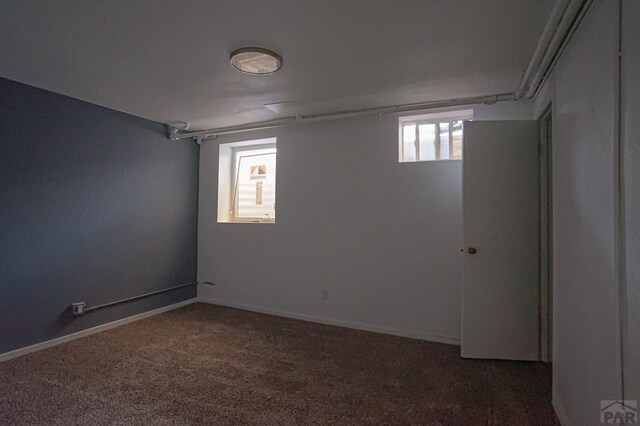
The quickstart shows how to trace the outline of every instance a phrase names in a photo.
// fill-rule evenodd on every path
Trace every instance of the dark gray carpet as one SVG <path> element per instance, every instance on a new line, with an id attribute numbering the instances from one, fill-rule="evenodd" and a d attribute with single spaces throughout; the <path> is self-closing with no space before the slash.
<path id="1" fill-rule="evenodd" d="M 351 330 L 202 304 L 194 304 L 186 307 L 48 349 L 0 364 L 0 425 L 54 424 L 59 425 L 153 425 L 296 424 L 305 425 L 338 424 L 505 425 L 558 425 L 550 403 L 550 367 L 537 363 L 462 360 L 459 355 L 459 347 Z"/>

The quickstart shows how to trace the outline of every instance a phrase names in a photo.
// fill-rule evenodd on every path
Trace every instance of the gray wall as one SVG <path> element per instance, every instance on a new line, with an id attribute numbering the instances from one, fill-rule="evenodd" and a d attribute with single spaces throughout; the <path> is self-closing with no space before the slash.
<path id="1" fill-rule="evenodd" d="M 8 351 L 194 297 L 194 287 L 95 312 L 73 319 L 67 309 L 73 301 L 86 301 L 90 306 L 196 280 L 198 159 L 198 148 L 193 142 L 170 142 L 159 124 L 0 78 L 0 314 L 0 354 Z"/>
<path id="2" fill-rule="evenodd" d="M 539 111 L 551 100 L 553 109 L 553 335 L 553 397 L 556 410 L 572 425 L 600 425 L 600 400 L 620 399 L 622 395 L 621 341 L 620 336 L 619 262 L 617 225 L 618 221 L 617 194 L 619 187 L 617 180 L 617 98 L 618 2 L 601 0 L 594 2 L 562 55 L 539 103 Z"/>
<path id="3" fill-rule="evenodd" d="M 626 260 L 626 322 L 627 328 L 625 334 L 625 398 L 640 400 L 640 307 L 640 33 L 637 28 L 640 17 L 640 0 L 624 0 L 622 11 L 622 32 L 623 36 L 622 43 L 623 54 L 622 61 L 622 132 L 623 138 L 625 204 Z"/>

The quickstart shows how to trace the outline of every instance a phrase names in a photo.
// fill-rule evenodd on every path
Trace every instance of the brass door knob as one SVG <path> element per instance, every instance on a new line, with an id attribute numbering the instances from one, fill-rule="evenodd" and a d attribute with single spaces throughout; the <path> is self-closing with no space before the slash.
<path id="1" fill-rule="evenodd" d="M 469 247 L 467 250 L 468 253 L 472 255 L 477 253 L 477 249 L 473 247 Z"/>

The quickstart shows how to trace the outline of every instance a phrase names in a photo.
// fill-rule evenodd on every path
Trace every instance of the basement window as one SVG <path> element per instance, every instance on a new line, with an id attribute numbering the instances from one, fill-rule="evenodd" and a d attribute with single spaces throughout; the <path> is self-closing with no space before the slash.
<path id="1" fill-rule="evenodd" d="M 463 156 L 463 121 L 470 120 L 474 117 L 473 110 L 453 111 L 438 113 L 399 117 L 399 162 L 405 162 L 451 160 L 461 160 Z"/>
<path id="2" fill-rule="evenodd" d="M 223 144 L 219 146 L 218 216 L 218 223 L 275 223 L 276 167 L 276 138 L 264 139 Z"/>

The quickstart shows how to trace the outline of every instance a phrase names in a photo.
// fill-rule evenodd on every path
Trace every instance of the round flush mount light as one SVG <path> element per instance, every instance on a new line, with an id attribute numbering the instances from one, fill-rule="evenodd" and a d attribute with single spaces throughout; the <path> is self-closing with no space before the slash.
<path id="1" fill-rule="evenodd" d="M 231 65 L 236 69 L 247 74 L 258 75 L 264 75 L 271 74 L 279 70 L 282 65 L 282 58 L 276 53 L 267 49 L 252 47 L 238 49 L 231 53 L 230 60 Z"/>

